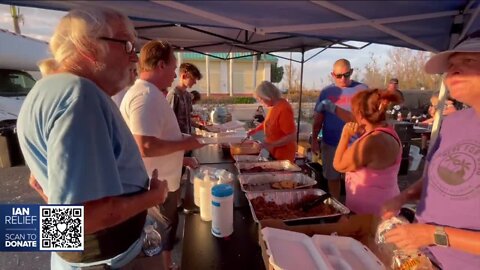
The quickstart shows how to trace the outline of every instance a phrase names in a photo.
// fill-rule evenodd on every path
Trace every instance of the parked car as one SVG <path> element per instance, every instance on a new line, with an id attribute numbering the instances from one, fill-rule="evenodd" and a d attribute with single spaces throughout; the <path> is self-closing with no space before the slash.
<path id="1" fill-rule="evenodd" d="M 6 120 L 16 120 L 18 116 L 20 109 L 25 97 L 32 88 L 36 82 L 34 78 L 28 73 L 23 71 L 11 69 L 0 69 L 0 122 Z"/>

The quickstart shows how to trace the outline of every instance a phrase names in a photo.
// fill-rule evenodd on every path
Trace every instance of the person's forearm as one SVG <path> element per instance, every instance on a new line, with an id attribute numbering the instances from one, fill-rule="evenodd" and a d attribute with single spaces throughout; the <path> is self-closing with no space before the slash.
<path id="1" fill-rule="evenodd" d="M 294 132 L 290 134 L 283 137 L 278 140 L 269 143 L 269 144 L 274 147 L 278 147 L 283 146 L 291 142 L 296 140 L 296 132 Z"/>
<path id="2" fill-rule="evenodd" d="M 189 147 L 188 143 L 184 140 L 180 141 L 169 141 L 157 139 L 158 140 L 156 140 L 150 144 L 144 145 L 144 149 L 145 157 L 150 157 L 161 156 L 173 153 L 179 151 L 188 151 L 194 149 Z"/>
<path id="3" fill-rule="evenodd" d="M 312 129 L 312 143 L 313 141 L 315 142 L 317 141 L 318 135 L 323 126 L 323 117 L 319 116 L 315 116 L 317 117 L 314 117 L 314 123 Z"/>
<path id="4" fill-rule="evenodd" d="M 160 198 L 154 198 L 154 194 L 149 191 L 137 195 L 125 196 L 109 197 L 85 203 L 84 205 L 85 217 L 85 233 L 90 234 L 114 226 L 123 222 L 149 208 L 156 205 L 161 201 Z"/>
<path id="5" fill-rule="evenodd" d="M 251 136 L 252 135 L 255 134 L 260 131 L 264 129 L 264 123 L 259 124 L 257 127 L 256 127 L 250 131 Z"/>
<path id="6" fill-rule="evenodd" d="M 348 137 L 342 136 L 337 147 L 334 158 L 333 165 L 336 170 L 340 172 L 346 172 L 346 166 L 344 166 L 342 165 L 342 161 L 344 154 L 348 147 L 349 139 Z"/>
<path id="7" fill-rule="evenodd" d="M 33 175 L 34 174 L 30 174 L 29 180 L 29 184 L 41 197 L 47 204 L 48 202 L 48 198 L 45 193 L 44 193 L 42 188 Z"/>
<path id="8" fill-rule="evenodd" d="M 149 136 L 144 136 L 134 135 L 136 141 L 140 151 L 142 157 L 150 157 L 161 156 L 173 153 L 179 151 L 188 151 L 196 148 L 189 139 L 185 139 L 178 141 L 172 141 L 162 140 L 155 137 Z"/>
<path id="9" fill-rule="evenodd" d="M 338 106 L 336 106 L 335 110 L 335 114 L 342 120 L 347 123 L 350 122 L 356 122 L 355 118 L 351 112 L 344 109 Z"/>
<path id="10" fill-rule="evenodd" d="M 423 184 L 423 178 L 418 179 L 416 182 L 401 193 L 400 195 L 403 202 L 404 203 L 410 202 L 414 201 L 419 200 L 422 192 Z"/>
<path id="11" fill-rule="evenodd" d="M 469 230 L 453 228 L 449 227 L 445 227 L 445 231 L 448 236 L 449 243 L 451 248 L 457 249 L 466 252 L 479 256 L 480 256 L 480 232 L 476 231 L 469 231 Z"/>

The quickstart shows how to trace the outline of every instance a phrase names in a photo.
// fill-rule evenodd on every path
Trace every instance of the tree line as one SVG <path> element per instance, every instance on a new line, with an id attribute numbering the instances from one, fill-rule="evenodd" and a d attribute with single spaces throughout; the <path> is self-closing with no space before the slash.
<path id="1" fill-rule="evenodd" d="M 440 85 L 441 79 L 441 75 L 431 75 L 424 72 L 424 65 L 431 56 L 431 53 L 423 51 L 418 51 L 405 48 L 400 48 L 396 47 L 388 51 L 386 61 L 381 61 L 380 57 L 372 53 L 370 56 L 370 61 L 361 69 L 356 68 L 352 79 L 363 82 L 371 88 L 385 88 L 391 78 L 397 78 L 399 81 L 399 86 L 401 90 L 438 90 Z M 299 69 L 294 66 L 283 65 L 283 82 L 281 88 L 289 90 L 288 93 L 298 92 L 300 88 L 300 74 Z M 332 82 L 328 73 L 321 81 L 320 89 L 307 89 L 304 87 L 304 91 L 313 90 L 319 90 Z"/>

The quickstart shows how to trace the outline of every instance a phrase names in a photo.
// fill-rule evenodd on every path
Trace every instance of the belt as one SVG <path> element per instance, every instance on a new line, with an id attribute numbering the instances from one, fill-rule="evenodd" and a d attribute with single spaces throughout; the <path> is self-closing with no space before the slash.
<path id="1" fill-rule="evenodd" d="M 87 263 L 105 260 L 112 258 L 124 252 L 136 241 L 140 238 L 145 222 L 147 214 L 147 210 L 142 212 L 119 224 L 92 234 L 85 234 L 84 239 L 84 251 L 78 252 L 57 252 L 58 255 L 67 262 L 76 263 Z"/>

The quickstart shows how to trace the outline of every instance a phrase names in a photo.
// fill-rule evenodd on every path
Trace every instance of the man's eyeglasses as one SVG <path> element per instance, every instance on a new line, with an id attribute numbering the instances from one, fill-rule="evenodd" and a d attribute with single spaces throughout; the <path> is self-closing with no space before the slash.
<path id="1" fill-rule="evenodd" d="M 132 54 L 135 50 L 135 43 L 128 40 L 117 39 L 113 38 L 105 37 L 99 37 L 99 39 L 113 42 L 122 43 L 124 44 L 125 48 L 125 52 L 128 54 Z"/>
<path id="2" fill-rule="evenodd" d="M 335 78 L 340 79 L 343 77 L 348 78 L 346 79 L 350 78 L 351 74 L 352 76 L 352 71 L 347 72 L 342 74 L 336 74 L 332 72 L 332 74 Z"/>

